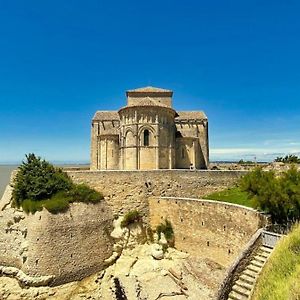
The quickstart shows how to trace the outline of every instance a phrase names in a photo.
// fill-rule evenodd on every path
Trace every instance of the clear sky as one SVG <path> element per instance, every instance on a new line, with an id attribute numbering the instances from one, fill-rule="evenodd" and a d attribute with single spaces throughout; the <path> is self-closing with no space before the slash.
<path id="1" fill-rule="evenodd" d="M 25 153 L 33 152 L 51 161 L 74 161 L 83 162 L 89 160 L 90 126 L 92 116 L 96 110 L 116 110 L 125 104 L 125 90 L 150 85 L 174 90 L 174 107 L 179 110 L 204 110 L 209 118 L 211 159 L 251 159 L 255 156 L 260 160 L 271 159 L 275 156 L 290 153 L 300 154 L 300 0 L 232 0 L 214 1 L 191 0 L 112 1 L 90 0 L 82 1 L 32 0 L 0 0 L 0 163 L 21 161 Z"/>

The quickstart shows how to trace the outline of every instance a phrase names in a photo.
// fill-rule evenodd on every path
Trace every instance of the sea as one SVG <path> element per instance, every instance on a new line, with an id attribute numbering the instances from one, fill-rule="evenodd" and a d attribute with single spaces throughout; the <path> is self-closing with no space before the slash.
<path id="1" fill-rule="evenodd" d="M 9 183 L 11 174 L 13 170 L 17 169 L 19 167 L 16 165 L 0 165 L 0 199 L 1 199 L 6 187 Z"/>

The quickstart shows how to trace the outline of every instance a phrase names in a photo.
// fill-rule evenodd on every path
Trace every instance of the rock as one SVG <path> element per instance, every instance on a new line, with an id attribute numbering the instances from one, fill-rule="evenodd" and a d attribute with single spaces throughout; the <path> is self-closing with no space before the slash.
<path id="1" fill-rule="evenodd" d="M 159 244 L 164 245 L 162 246 L 168 245 L 168 242 L 164 234 L 165 233 L 161 233 L 161 236 L 159 240 Z"/>
<path id="2" fill-rule="evenodd" d="M 159 260 L 163 259 L 164 257 L 164 253 L 161 245 L 157 244 L 153 244 L 152 246 L 151 244 L 151 254 L 154 259 Z"/>
<path id="3" fill-rule="evenodd" d="M 49 291 L 48 296 L 53 296 L 57 293 L 55 291 Z"/>

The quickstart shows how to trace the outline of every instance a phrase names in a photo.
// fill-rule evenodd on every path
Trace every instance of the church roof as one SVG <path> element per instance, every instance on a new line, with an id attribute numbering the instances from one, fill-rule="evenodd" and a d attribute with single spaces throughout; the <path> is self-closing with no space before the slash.
<path id="1" fill-rule="evenodd" d="M 182 120 L 207 120 L 207 117 L 203 111 L 180 111 L 182 112 L 176 112 L 178 113 L 178 117 L 175 119 L 179 121 Z"/>
<path id="2" fill-rule="evenodd" d="M 129 90 L 126 92 L 171 92 L 173 91 L 165 89 L 153 87 L 152 86 L 148 86 L 146 87 L 139 88 L 137 89 Z"/>
<path id="3" fill-rule="evenodd" d="M 173 92 L 172 90 L 165 89 L 149 86 L 145 87 L 139 88 L 138 89 L 128 90 L 126 93 L 127 97 L 128 96 L 131 94 L 135 95 L 152 94 L 162 94 L 168 96 L 172 96 Z"/>
<path id="4" fill-rule="evenodd" d="M 145 97 L 143 98 L 139 98 L 139 99 L 137 103 L 138 104 L 133 104 L 129 106 L 155 106 L 166 107 L 170 108 L 169 106 L 164 103 L 159 102 L 157 99 L 149 97 Z"/>
<path id="5" fill-rule="evenodd" d="M 117 111 L 97 111 L 94 116 L 93 119 L 93 121 L 105 121 L 120 120 L 119 115 Z"/>

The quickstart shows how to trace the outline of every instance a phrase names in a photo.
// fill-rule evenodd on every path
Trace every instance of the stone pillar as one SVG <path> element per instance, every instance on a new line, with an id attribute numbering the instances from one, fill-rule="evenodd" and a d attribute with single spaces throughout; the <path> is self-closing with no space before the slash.
<path id="1" fill-rule="evenodd" d="M 120 150 L 120 154 L 119 169 L 123 170 L 124 168 L 124 138 L 125 140 L 124 133 L 124 127 L 122 124 L 120 127 L 120 145 L 119 143 Z"/>
<path id="2" fill-rule="evenodd" d="M 205 160 L 206 166 L 208 169 L 209 163 L 209 139 L 208 126 L 208 122 L 207 120 L 204 124 L 205 128 L 206 140 L 206 145 Z"/>
<path id="3" fill-rule="evenodd" d="M 91 160 L 90 169 L 93 170 L 99 169 L 98 168 L 98 123 L 92 123 L 91 128 L 91 149 L 90 154 Z"/>
<path id="4" fill-rule="evenodd" d="M 156 114 L 156 141 L 157 139 L 156 148 L 156 169 L 159 169 L 159 148 L 160 144 L 159 140 L 160 138 L 159 127 L 159 123 L 158 114 Z"/>
<path id="5" fill-rule="evenodd" d="M 101 169 L 102 168 L 101 163 L 101 139 L 98 135 L 97 140 L 97 169 Z"/>
<path id="6" fill-rule="evenodd" d="M 194 139 L 193 141 L 193 167 L 196 168 L 196 158 L 197 152 L 195 151 L 197 151 L 196 147 L 196 143 Z"/>
<path id="7" fill-rule="evenodd" d="M 135 157 L 136 162 L 135 163 L 135 167 L 137 171 L 139 168 L 139 140 L 138 131 L 139 133 L 138 119 L 137 110 L 135 109 L 134 113 L 134 117 L 132 121 L 132 123 L 135 129 L 135 134 L 136 136 L 135 141 L 136 146 Z"/>
<path id="8" fill-rule="evenodd" d="M 107 138 L 105 138 L 105 170 L 107 170 L 108 160 L 108 149 Z"/>

